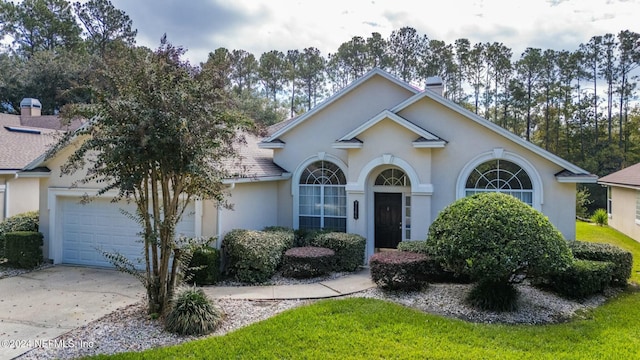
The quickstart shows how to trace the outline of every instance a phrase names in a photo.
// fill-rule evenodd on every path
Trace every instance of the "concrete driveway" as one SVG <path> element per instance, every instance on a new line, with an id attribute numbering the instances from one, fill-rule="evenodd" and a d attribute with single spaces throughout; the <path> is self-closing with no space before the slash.
<path id="1" fill-rule="evenodd" d="M 132 276 L 113 270 L 66 266 L 56 266 L 32 272 L 18 276 L 0 279 L 0 359 L 10 359 L 28 351 L 34 347 L 66 346 L 62 344 L 57 344 L 51 340 L 71 330 L 84 325 L 114 311 L 118 308 L 132 304 L 142 300 L 145 292 L 141 283 Z M 78 344 L 65 344 L 68 346 Z M 83 339 L 77 339 L 78 343 Z"/>

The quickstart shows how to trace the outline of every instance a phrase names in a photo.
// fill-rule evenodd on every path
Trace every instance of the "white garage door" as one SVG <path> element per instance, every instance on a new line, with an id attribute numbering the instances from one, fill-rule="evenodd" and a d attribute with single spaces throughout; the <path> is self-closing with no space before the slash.
<path id="1" fill-rule="evenodd" d="M 112 267 L 111 263 L 106 259 L 98 249 L 110 252 L 117 252 L 125 256 L 140 268 L 144 268 L 143 244 L 140 234 L 141 228 L 139 224 L 122 213 L 120 208 L 134 214 L 135 205 L 123 203 L 112 203 L 107 199 L 96 199 L 87 204 L 80 204 L 78 198 L 60 198 L 61 229 L 63 250 L 62 255 L 62 262 L 69 264 Z M 185 212 L 182 220 L 178 225 L 176 233 L 191 237 L 195 236 L 194 212 L 192 204 Z"/>

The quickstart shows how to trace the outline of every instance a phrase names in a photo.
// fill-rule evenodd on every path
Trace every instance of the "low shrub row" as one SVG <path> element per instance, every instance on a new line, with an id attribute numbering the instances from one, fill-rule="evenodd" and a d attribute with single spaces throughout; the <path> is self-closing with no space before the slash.
<path id="1" fill-rule="evenodd" d="M 283 276 L 295 278 L 310 278 L 326 274 L 333 270 L 335 262 L 335 251 L 327 248 L 306 246 L 307 247 L 295 247 L 286 251 L 284 255 L 282 270 Z"/>
<path id="2" fill-rule="evenodd" d="M 320 233 L 315 236 L 311 242 L 312 246 L 318 247 L 329 248 L 335 252 L 336 260 L 334 269 L 337 271 L 345 271 L 349 272 L 357 270 L 363 264 L 366 244 L 366 239 L 360 235 L 336 232 Z"/>
<path id="3" fill-rule="evenodd" d="M 426 282 L 424 276 L 427 266 L 428 259 L 427 255 L 414 252 L 400 251 L 388 251 L 374 254 L 370 259 L 369 264 L 371 277 L 378 287 L 388 290 L 416 290 L 423 286 Z"/>
<path id="4" fill-rule="evenodd" d="M 565 297 L 578 299 L 582 299 L 604 291 L 604 290 L 611 282 L 614 266 L 611 262 L 574 259 L 570 267 L 564 271 L 557 273 L 548 275 L 544 287 L 549 289 Z"/>
<path id="5" fill-rule="evenodd" d="M 583 241 L 572 241 L 569 245 L 574 257 L 577 259 L 609 262 L 613 265 L 610 284 L 614 286 L 626 286 L 628 280 L 631 276 L 633 261 L 632 253 L 614 245 L 610 244 L 585 242 Z"/>

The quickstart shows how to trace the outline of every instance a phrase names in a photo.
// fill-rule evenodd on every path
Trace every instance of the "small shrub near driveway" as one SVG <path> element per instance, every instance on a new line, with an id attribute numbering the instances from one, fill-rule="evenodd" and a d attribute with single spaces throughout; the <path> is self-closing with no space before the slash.
<path id="1" fill-rule="evenodd" d="M 208 334 L 214 331 L 223 318 L 223 314 L 211 302 L 202 289 L 188 288 L 178 290 L 170 304 L 170 309 L 165 319 L 165 327 L 167 331 L 183 335 L 203 335 Z"/>
<path id="2" fill-rule="evenodd" d="M 613 265 L 611 280 L 611 285 L 618 286 L 626 286 L 628 281 L 631 276 L 633 264 L 633 256 L 631 252 L 611 244 L 586 242 L 580 241 L 572 241 L 569 245 L 574 257 L 578 259 L 609 262 Z"/>
<path id="3" fill-rule="evenodd" d="M 29 231 L 5 232 L 5 255 L 8 261 L 8 265 L 20 268 L 31 269 L 35 268 L 43 262 L 43 255 L 42 251 L 43 239 L 43 234 L 38 232 Z"/>
<path id="4" fill-rule="evenodd" d="M 185 276 L 189 283 L 197 285 L 212 285 L 217 283 L 220 278 L 220 255 L 217 249 L 207 246 L 201 246 L 195 250 L 188 265 Z"/>
<path id="5" fill-rule="evenodd" d="M 245 230 L 236 230 L 229 231 L 223 240 L 222 246 L 226 258 L 227 270 L 229 274 L 239 281 L 249 283 L 262 283 L 268 281 L 275 273 L 281 263 L 283 254 L 293 243 L 293 232 L 272 232 Z"/>
<path id="6" fill-rule="evenodd" d="M 363 265 L 365 254 L 366 239 L 360 235 L 336 232 L 320 233 L 312 240 L 311 246 L 328 248 L 334 250 L 336 255 L 335 271 L 353 271 L 357 270 L 359 266 Z"/>
<path id="7" fill-rule="evenodd" d="M 295 278 L 310 278 L 326 274 L 331 271 L 334 265 L 335 257 L 335 253 L 332 249 L 317 247 L 295 247 L 286 251 L 284 255 L 282 270 L 283 276 Z"/>
<path id="8" fill-rule="evenodd" d="M 4 235 L 9 232 L 22 231 L 39 232 L 39 212 L 35 211 L 29 212 L 18 214 L 5 219 L 4 221 L 0 222 L 0 258 L 4 257 L 5 246 Z"/>
<path id="9" fill-rule="evenodd" d="M 388 290 L 417 290 L 425 284 L 424 277 L 427 266 L 428 258 L 426 255 L 413 252 L 399 251 L 378 252 L 371 256 L 369 262 L 371 278 L 380 288 Z"/>

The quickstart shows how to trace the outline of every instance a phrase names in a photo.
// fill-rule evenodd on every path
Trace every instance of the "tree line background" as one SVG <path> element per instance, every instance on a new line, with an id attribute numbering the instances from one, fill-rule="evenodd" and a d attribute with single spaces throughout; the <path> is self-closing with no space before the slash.
<path id="1" fill-rule="evenodd" d="M 325 55 L 313 47 L 255 54 L 239 49 L 218 48 L 209 53 L 208 59 L 197 67 L 198 76 L 208 77 L 230 97 L 231 103 L 263 127 L 303 113 L 376 66 L 420 88 L 429 76 L 440 76 L 445 86 L 444 96 L 521 137 L 598 175 L 603 176 L 640 161 L 640 112 L 637 89 L 640 60 L 640 34 L 628 30 L 591 37 L 572 50 L 528 48 L 521 54 L 514 54 L 511 48 L 500 42 L 472 43 L 464 37 L 449 43 L 426 36 L 410 26 L 392 31 L 388 39 L 376 32 L 367 37 L 355 36 L 341 44 L 336 51 Z M 0 112 L 17 113 L 22 97 L 36 97 L 43 103 L 43 114 L 55 114 L 62 110 L 65 104 L 91 102 L 93 95 L 89 87 L 83 87 L 98 66 L 125 60 L 120 54 L 122 47 L 136 47 L 137 30 L 126 13 L 114 7 L 109 0 L 91 0 L 82 4 L 59 0 L 25 0 L 20 3 L 0 0 L 0 35 L 4 41 L 0 53 Z M 596 206 L 603 206 L 602 190 L 595 186 L 589 189 L 598 195 Z"/>

